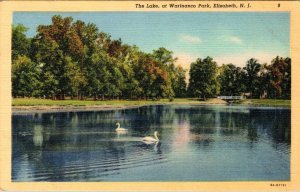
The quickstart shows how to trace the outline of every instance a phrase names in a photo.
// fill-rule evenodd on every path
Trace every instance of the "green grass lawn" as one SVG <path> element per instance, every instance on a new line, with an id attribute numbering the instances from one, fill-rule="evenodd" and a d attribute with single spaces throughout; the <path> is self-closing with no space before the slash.
<path id="1" fill-rule="evenodd" d="M 246 105 L 263 106 L 290 106 L 291 104 L 291 100 L 274 99 L 245 99 L 247 100 L 242 100 L 238 103 L 242 105 Z"/>
<path id="2" fill-rule="evenodd" d="M 104 101 L 84 100 L 53 100 L 47 99 L 25 98 L 12 99 L 12 105 L 15 106 L 90 106 L 101 105 L 124 106 L 140 105 L 163 104 L 220 104 L 225 103 L 219 99 L 209 99 L 205 101 L 200 101 L 196 99 L 192 99 L 182 98 L 175 99 L 171 102 L 167 99 L 162 99 L 158 101 L 146 100 L 108 100 Z M 290 100 L 266 99 L 246 99 L 236 103 L 242 105 L 266 106 L 290 106 L 291 104 Z"/>
<path id="3" fill-rule="evenodd" d="M 19 98 L 17 99 L 13 99 L 12 101 L 12 105 L 15 106 L 82 106 L 103 105 L 142 105 L 157 104 L 178 103 L 199 103 L 200 101 L 188 99 L 175 99 L 171 102 L 167 99 L 162 99 L 158 101 L 146 100 L 107 100 L 103 101 L 85 100 L 54 100 L 46 99 L 26 98 Z M 207 101 L 202 101 L 203 104 Z"/>

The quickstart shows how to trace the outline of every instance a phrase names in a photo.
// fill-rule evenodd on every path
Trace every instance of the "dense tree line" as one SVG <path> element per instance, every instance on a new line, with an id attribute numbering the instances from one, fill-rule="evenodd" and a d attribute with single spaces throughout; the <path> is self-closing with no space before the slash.
<path id="1" fill-rule="evenodd" d="M 27 29 L 24 25 L 13 26 L 12 35 L 12 97 L 42 97 L 56 99 L 63 99 L 67 96 L 73 98 L 84 99 L 88 98 L 103 99 L 125 98 L 130 99 L 153 99 L 181 97 L 196 97 L 207 98 L 219 95 L 240 95 L 248 92 L 250 97 L 257 98 L 264 96 L 271 98 L 290 98 L 291 74 L 291 60 L 287 58 L 276 57 L 270 65 L 258 63 L 257 59 L 250 59 L 245 68 L 239 68 L 232 64 L 218 66 L 216 62 L 210 57 L 199 59 L 191 64 L 189 84 L 187 88 L 186 72 L 182 67 L 175 65 L 177 60 L 171 51 L 161 47 L 150 53 L 143 52 L 136 46 L 123 43 L 121 39 L 113 40 L 109 34 L 99 30 L 95 24 L 83 22 L 79 20 L 73 21 L 72 17 L 63 18 L 57 15 L 52 17 L 52 24 L 38 26 L 36 35 L 30 39 L 25 36 Z"/>
<path id="2" fill-rule="evenodd" d="M 58 99 L 63 99 L 67 96 L 83 99 L 89 97 L 96 99 L 117 98 L 128 98 L 132 99 L 141 98 L 145 98 L 158 99 L 163 97 L 172 98 L 176 95 L 176 97 L 184 97 L 186 92 L 185 71 L 181 66 L 175 66 L 176 59 L 171 51 L 164 48 L 159 48 L 151 53 L 146 53 L 139 50 L 138 47 L 125 44 L 120 39 L 116 40 L 112 39 L 109 35 L 101 31 L 93 24 L 89 23 L 87 24 L 82 21 L 75 21 L 70 17 L 63 18 L 60 16 L 53 16 L 51 25 L 42 25 L 38 26 L 36 35 L 32 38 L 27 38 L 25 34 L 26 29 L 23 25 L 13 26 L 12 53 L 12 70 L 13 96 L 30 97 L 44 97 Z"/>
<path id="3" fill-rule="evenodd" d="M 216 63 L 212 58 L 208 57 L 204 59 L 199 59 L 195 62 L 191 64 L 189 85 L 188 90 L 189 95 L 193 97 L 199 97 L 204 99 L 207 97 L 216 97 L 217 95 L 234 96 L 238 96 L 243 95 L 249 98 L 261 98 L 284 99 L 291 99 L 291 58 L 283 58 L 278 56 L 272 60 L 270 65 L 266 64 L 260 64 L 257 59 L 252 58 L 248 60 L 245 67 L 241 68 L 231 64 L 223 64 L 222 66 L 218 67 Z"/>

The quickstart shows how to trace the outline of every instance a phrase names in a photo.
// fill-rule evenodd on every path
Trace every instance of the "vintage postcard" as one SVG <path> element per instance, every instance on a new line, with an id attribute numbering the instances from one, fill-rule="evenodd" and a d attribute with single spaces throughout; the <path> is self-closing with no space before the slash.
<path id="1" fill-rule="evenodd" d="M 300 136 L 297 122 L 299 115 L 300 29 L 300 5 L 298 1 L 111 1 L 0 1 L 1 58 L 0 67 L 0 167 L 0 191 L 34 191 L 38 190 L 63 191 L 276 191 L 300 191 Z"/>

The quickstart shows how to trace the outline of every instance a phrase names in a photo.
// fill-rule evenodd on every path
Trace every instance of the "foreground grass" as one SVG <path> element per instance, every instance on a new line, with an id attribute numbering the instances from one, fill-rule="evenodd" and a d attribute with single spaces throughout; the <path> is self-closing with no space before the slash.
<path id="1" fill-rule="evenodd" d="M 163 104 L 225 104 L 227 103 L 219 99 L 209 99 L 205 101 L 201 101 L 194 99 L 189 99 L 185 98 L 181 99 L 175 99 L 171 102 L 167 99 L 162 99 L 158 101 L 146 100 L 108 100 L 104 101 L 84 100 L 52 100 L 46 99 L 24 98 L 12 99 L 12 105 L 15 106 L 72 106 L 86 106 L 84 107 L 92 106 L 99 106 L 103 105 L 103 106 L 107 105 L 112 106 L 133 106 L 140 105 Z M 243 105 L 256 106 L 284 106 L 289 107 L 291 104 L 290 100 L 266 99 L 246 99 L 238 102 L 237 104 Z"/>
<path id="2" fill-rule="evenodd" d="M 274 99 L 244 99 L 246 100 L 242 100 L 238 103 L 242 105 L 261 106 L 282 106 L 289 107 L 291 106 L 291 102 L 290 100 Z"/>
<path id="3" fill-rule="evenodd" d="M 19 98 L 17 99 L 13 99 L 12 101 L 12 105 L 15 106 L 88 106 L 107 105 L 118 106 L 123 105 L 121 106 L 142 105 L 160 104 L 183 103 L 187 103 L 191 104 L 195 103 L 196 104 L 203 103 L 203 104 L 207 103 L 214 102 L 214 98 L 206 101 L 201 101 L 189 99 L 175 99 L 171 102 L 167 99 L 162 99 L 158 101 L 146 100 L 107 100 L 103 101 L 85 100 L 54 100 L 46 99 L 24 98 Z"/>

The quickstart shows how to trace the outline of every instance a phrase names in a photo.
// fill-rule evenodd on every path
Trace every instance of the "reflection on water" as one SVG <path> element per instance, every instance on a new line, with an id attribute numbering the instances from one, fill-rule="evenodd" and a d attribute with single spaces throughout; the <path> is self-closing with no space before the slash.
<path id="1" fill-rule="evenodd" d="M 290 180 L 290 140 L 291 136 L 290 109 L 274 108 L 255 108 L 232 106 L 147 106 L 134 109 L 91 112 L 39 113 L 31 114 L 16 114 L 12 116 L 13 134 L 12 177 L 13 181 L 211 181 L 252 180 Z M 141 141 L 144 136 L 153 135 L 154 131 L 158 131 L 160 142 L 149 145 Z M 122 127 L 129 130 L 126 132 L 116 132 L 116 122 L 120 122 Z"/>
<path id="2" fill-rule="evenodd" d="M 40 125 L 36 125 L 34 126 L 33 135 L 33 142 L 35 146 L 39 146 L 41 147 L 43 143 L 43 134 L 42 136 L 43 127 Z"/>

